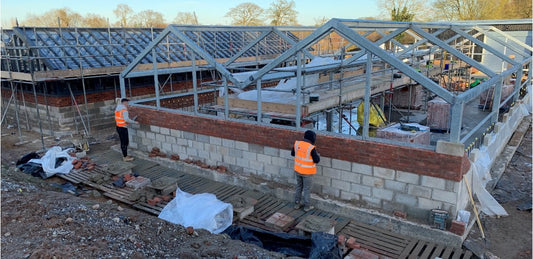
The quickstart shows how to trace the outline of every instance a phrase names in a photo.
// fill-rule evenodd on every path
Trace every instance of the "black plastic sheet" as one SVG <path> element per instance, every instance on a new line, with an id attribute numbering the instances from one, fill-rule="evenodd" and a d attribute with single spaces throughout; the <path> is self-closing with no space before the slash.
<path id="1" fill-rule="evenodd" d="M 306 258 L 332 258 L 330 259 L 342 258 L 340 250 L 337 246 L 337 240 L 336 236 L 330 234 L 317 232 L 313 233 L 311 237 L 297 235 L 285 233 L 277 233 L 255 228 L 231 225 L 223 233 L 227 234 L 233 239 L 256 245 L 265 249 L 291 256 L 296 256 Z"/>

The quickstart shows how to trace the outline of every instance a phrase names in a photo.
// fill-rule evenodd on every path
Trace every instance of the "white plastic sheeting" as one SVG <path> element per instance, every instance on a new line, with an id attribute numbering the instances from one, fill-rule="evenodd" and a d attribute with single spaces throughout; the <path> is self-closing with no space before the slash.
<path id="1" fill-rule="evenodd" d="M 473 163 L 471 167 L 472 173 L 472 181 L 473 191 L 476 195 L 481 205 L 481 211 L 489 216 L 508 216 L 508 214 L 504 208 L 498 203 L 486 189 L 485 186 L 487 181 L 483 180 L 483 176 L 487 174 L 482 172 L 478 170 L 477 163 Z"/>
<path id="2" fill-rule="evenodd" d="M 49 149 L 44 156 L 39 159 L 32 159 L 28 162 L 36 163 L 41 165 L 46 176 L 48 178 L 56 174 L 67 174 L 71 171 L 73 167 L 72 162 L 75 158 L 69 155 L 69 151 L 73 150 L 72 148 L 68 149 L 62 150 L 62 148 L 58 146 L 54 146 Z M 56 167 L 56 161 L 59 159 L 65 159 L 62 163 Z"/>
<path id="3" fill-rule="evenodd" d="M 485 188 L 487 183 L 492 180 L 490 172 L 492 166 L 497 157 L 502 151 L 516 129 L 524 116 L 530 115 L 526 104 L 520 102 L 520 104 L 512 108 L 508 115 L 508 119 L 505 124 L 502 124 L 498 132 L 489 134 L 490 140 L 485 147 L 485 145 L 480 147 L 478 156 L 475 162 L 471 163 L 473 192 L 476 194 L 481 204 L 481 211 L 490 216 L 509 216 L 505 210 L 491 195 Z"/>
<path id="4" fill-rule="evenodd" d="M 231 204 L 218 200 L 214 194 L 207 193 L 197 194 L 195 195 L 182 191 L 178 187 L 176 193 L 176 197 L 165 206 L 158 217 L 172 223 L 181 225 L 185 227 L 191 226 L 198 229 L 205 229 L 212 233 L 219 234 L 232 224 L 233 216 L 233 208 Z"/>

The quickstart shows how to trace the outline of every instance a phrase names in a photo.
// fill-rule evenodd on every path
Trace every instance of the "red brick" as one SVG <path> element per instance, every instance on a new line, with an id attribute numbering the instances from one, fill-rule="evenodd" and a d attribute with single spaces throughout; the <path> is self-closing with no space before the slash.
<path id="1" fill-rule="evenodd" d="M 407 216 L 405 212 L 399 211 L 394 211 L 393 214 L 394 216 L 404 219 L 406 219 L 406 215 Z"/>
<path id="2" fill-rule="evenodd" d="M 451 232 L 457 235 L 461 236 L 464 234 L 465 230 L 466 227 L 464 222 L 453 220 L 452 219 L 452 223 L 450 228 L 450 232 Z"/>
<path id="3" fill-rule="evenodd" d="M 360 248 L 360 244 L 357 243 L 355 238 L 353 237 L 351 237 L 347 239 L 346 243 L 346 247 L 350 249 L 353 249 Z"/>
<path id="4" fill-rule="evenodd" d="M 186 229 L 187 234 L 192 235 L 194 232 L 194 228 L 192 226 L 188 226 Z"/>
<path id="5" fill-rule="evenodd" d="M 344 246 L 346 242 L 346 236 L 342 234 L 341 234 L 338 236 L 337 243 L 339 246 Z"/>
<path id="6" fill-rule="evenodd" d="M 343 138 L 335 136 L 318 135 L 316 140 L 317 150 L 331 158 L 409 172 L 457 181 L 461 180 L 463 175 L 469 170 L 470 165 L 466 154 L 462 157 L 436 153 L 435 151 L 410 147 L 393 145 L 390 144 Z M 291 148 L 295 140 L 302 138 L 302 132 L 290 129 L 270 127 L 266 125 L 254 125 L 254 131 L 249 131 L 250 124 L 236 121 L 229 121 L 221 119 L 204 117 L 200 120 L 192 114 L 180 114 L 140 107 L 130 107 L 131 112 L 137 114 L 140 122 L 147 122 L 151 125 L 229 139 L 276 148 L 287 149 Z M 416 162 L 411 158 L 417 157 Z M 345 148 L 349 146 L 354 148 Z"/>

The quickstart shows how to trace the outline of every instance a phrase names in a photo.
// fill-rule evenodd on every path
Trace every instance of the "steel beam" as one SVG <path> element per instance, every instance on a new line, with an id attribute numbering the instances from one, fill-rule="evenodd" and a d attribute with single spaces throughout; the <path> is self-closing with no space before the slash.
<path id="1" fill-rule="evenodd" d="M 371 93 L 372 75 L 372 54 L 371 52 L 367 50 L 366 75 L 365 91 L 364 100 L 364 109 L 363 130 L 363 139 L 368 139 L 369 137 L 369 131 L 370 97 Z M 341 120 L 341 118 L 338 119 Z"/>
<path id="2" fill-rule="evenodd" d="M 258 81 L 257 79 L 257 84 L 256 88 L 257 94 L 257 121 L 261 123 L 262 121 L 262 93 L 261 91 L 262 87 L 261 83 L 262 83 L 260 78 Z"/>
<path id="3" fill-rule="evenodd" d="M 224 66 L 227 66 L 232 63 L 236 60 L 242 55 L 248 51 L 254 46 L 269 35 L 273 31 L 264 31 L 253 41 L 244 47 L 232 57 L 224 63 Z"/>
<path id="4" fill-rule="evenodd" d="M 303 52 L 298 52 L 297 55 L 297 63 L 296 92 L 296 118 L 295 125 L 296 123 L 296 128 L 300 128 L 301 126 L 301 97 L 302 81 L 303 83 L 302 76 L 302 64 L 304 56 Z"/>
<path id="5" fill-rule="evenodd" d="M 398 35 L 405 31 L 406 28 L 399 28 L 394 31 L 386 35 L 385 35 L 380 39 L 374 43 L 374 44 L 378 46 L 392 39 Z M 361 51 L 361 52 L 347 59 L 346 59 L 345 63 L 348 64 L 354 61 L 355 61 L 367 53 L 363 51 Z"/>
<path id="6" fill-rule="evenodd" d="M 160 106 L 160 95 L 159 84 L 157 68 L 157 62 L 156 51 L 153 47 L 152 49 L 151 48 L 152 52 L 153 72 L 154 84 L 156 99 L 156 106 L 159 110 Z"/>
<path id="7" fill-rule="evenodd" d="M 456 98 L 464 102 L 468 102 L 473 99 L 477 97 L 484 91 L 488 89 L 493 85 L 499 82 L 502 78 L 506 78 L 519 69 L 522 69 L 522 66 L 530 62 L 530 59 L 526 59 L 519 63 L 521 64 L 516 65 L 509 69 L 503 72 L 498 75 L 492 77 L 474 88 L 468 90 L 458 95 Z"/>
<path id="8" fill-rule="evenodd" d="M 491 47 L 484 43 L 461 30 L 452 27 L 452 30 L 458 34 L 481 47 L 507 62 L 512 63 L 510 64 L 516 65 L 517 63 L 516 61 L 510 58 L 504 54 Z"/>
<path id="9" fill-rule="evenodd" d="M 169 26 L 171 32 L 182 41 L 198 55 L 210 64 L 216 70 L 221 73 L 223 77 L 232 82 L 235 86 L 239 86 L 239 83 L 223 65 L 218 62 L 209 54 L 195 43 L 188 37 L 182 32 L 178 31 L 175 27 Z"/>
<path id="10" fill-rule="evenodd" d="M 486 36 L 491 39 L 497 42 L 503 46 L 505 46 L 513 51 L 518 54 L 524 57 L 531 56 L 531 52 L 533 51 L 531 47 L 525 44 L 518 44 L 523 47 L 525 49 L 521 49 L 513 45 L 501 40 L 501 39 L 490 34 L 490 32 L 491 28 L 487 30 L 477 26 L 474 28 L 478 31 L 481 32 Z M 494 32 L 512 40 L 514 42 L 516 40 L 515 38 L 510 36 L 499 30 L 494 30 Z"/>
<path id="11" fill-rule="evenodd" d="M 258 78 L 262 78 L 265 74 L 272 70 L 288 59 L 293 56 L 299 51 L 305 48 L 314 42 L 320 39 L 330 32 L 332 28 L 332 24 L 336 23 L 335 19 L 329 21 L 325 24 L 317 29 L 308 36 L 297 43 L 290 48 L 264 67 L 260 69 L 244 82 L 240 86 L 244 87 L 251 84 L 255 83 Z"/>
<path id="12" fill-rule="evenodd" d="M 280 31 L 274 27 L 273 30 L 276 34 L 286 41 L 293 45 L 294 45 L 298 42 L 296 42 L 292 39 L 288 37 Z M 310 53 L 307 49 L 304 49 L 304 53 L 311 59 L 315 57 L 314 55 Z"/>
<path id="13" fill-rule="evenodd" d="M 341 23 L 334 24 L 334 29 L 355 44 L 362 47 L 391 65 L 399 70 L 403 73 L 419 83 L 429 90 L 433 92 L 449 103 L 454 103 L 454 95 L 431 80 L 409 66 L 405 64 L 397 58 L 391 55 L 368 40 L 362 37 L 349 28 L 345 25 Z"/>
<path id="14" fill-rule="evenodd" d="M 533 52 L 533 46 L 530 46 L 519 40 L 514 37 L 513 37 L 502 31 L 493 26 L 490 26 L 490 30 L 491 30 L 499 34 L 504 36 L 519 45 L 527 49 L 528 51 Z M 531 23 L 531 22 L 532 21 L 528 22 Z"/>
<path id="15" fill-rule="evenodd" d="M 162 31 L 160 35 L 153 40 L 136 58 L 120 73 L 120 77 L 122 78 L 127 76 L 141 61 L 143 59 L 150 53 L 152 49 L 162 41 L 170 32 L 169 27 L 167 27 Z"/>
<path id="16" fill-rule="evenodd" d="M 420 28 L 414 25 L 411 29 L 435 44 L 436 44 L 461 60 L 476 68 L 490 77 L 497 75 L 493 71 L 471 58 L 447 44 L 441 40 Z"/>
<path id="17" fill-rule="evenodd" d="M 451 117 L 450 128 L 450 142 L 459 143 L 460 141 L 461 132 L 463 115 L 464 107 L 464 102 L 460 101 L 451 104 L 451 114 L 450 119 Z"/>

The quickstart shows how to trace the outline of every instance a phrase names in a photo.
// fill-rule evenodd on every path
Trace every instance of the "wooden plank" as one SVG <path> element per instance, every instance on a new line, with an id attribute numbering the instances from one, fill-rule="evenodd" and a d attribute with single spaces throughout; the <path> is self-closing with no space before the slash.
<path id="1" fill-rule="evenodd" d="M 416 246 L 410 254 L 409 259 L 417 259 L 420 252 L 425 245 L 425 241 L 419 240 L 417 245 Z"/>
<path id="2" fill-rule="evenodd" d="M 443 249 L 444 251 L 445 246 L 441 244 L 439 244 L 434 250 L 430 257 L 432 258 L 439 257 L 441 256 Z"/>
<path id="3" fill-rule="evenodd" d="M 153 214 L 157 216 L 159 215 L 160 211 L 155 210 L 149 207 L 144 206 L 144 203 L 140 204 L 142 203 L 132 204 L 133 207 L 147 212 Z"/>
<path id="4" fill-rule="evenodd" d="M 454 251 L 452 259 L 460 259 L 462 254 L 463 254 L 463 250 L 459 248 L 456 248 Z"/>
<path id="5" fill-rule="evenodd" d="M 261 102 L 261 108 L 262 112 L 271 112 L 285 114 L 296 114 L 296 105 L 291 104 L 268 102 Z M 241 108 L 247 110 L 251 112 L 255 111 L 257 114 L 257 101 L 238 99 L 233 97 L 228 98 L 230 108 Z M 224 106 L 224 98 L 217 98 L 217 105 Z M 301 110 L 302 114 L 308 114 L 306 106 L 301 106 Z"/>
<path id="6" fill-rule="evenodd" d="M 430 258 L 430 255 L 432 251 L 433 251 L 436 246 L 436 244 L 432 243 L 428 243 L 424 249 L 422 255 L 418 258 L 423 259 Z"/>
<path id="7" fill-rule="evenodd" d="M 472 257 L 472 252 L 470 250 L 466 250 L 465 254 L 463 255 L 462 259 L 470 259 L 471 255 Z"/>
<path id="8" fill-rule="evenodd" d="M 104 196 L 120 201 L 126 204 L 131 205 L 134 203 L 127 199 L 126 199 L 123 197 L 119 196 L 114 193 L 110 192 L 107 192 L 103 193 Z"/>
<path id="9" fill-rule="evenodd" d="M 418 240 L 411 240 L 408 245 L 407 245 L 399 256 L 398 258 L 403 259 L 407 258 L 411 253 L 415 246 L 418 242 Z"/>
<path id="10" fill-rule="evenodd" d="M 385 230 L 377 227 L 366 224 L 360 222 L 352 221 L 350 225 L 361 229 L 365 229 L 374 232 L 378 232 L 383 234 L 391 238 L 395 238 L 399 240 L 400 241 L 405 240 L 409 241 L 410 240 L 408 237 L 388 231 Z"/>
<path id="11" fill-rule="evenodd" d="M 441 257 L 441 258 L 446 259 L 450 258 L 451 252 L 452 254 L 453 248 L 451 247 L 446 247 L 446 248 L 443 253 Z"/>
<path id="12" fill-rule="evenodd" d="M 349 225 L 344 228 L 348 231 L 351 231 L 357 233 L 361 234 L 359 235 L 373 236 L 377 239 L 383 241 L 388 242 L 405 245 L 409 243 L 409 240 L 405 239 L 406 238 L 402 239 L 396 237 L 390 236 L 386 232 L 370 230 L 371 229 L 362 228 L 355 226 L 354 228 L 353 223 Z"/>
<path id="13" fill-rule="evenodd" d="M 374 233 L 348 232 L 342 232 L 349 236 L 353 236 L 357 239 L 359 243 L 364 244 L 370 247 L 374 247 L 381 251 L 382 251 L 394 254 L 396 256 L 400 254 L 404 249 L 405 245 L 400 243 L 391 242 L 391 240 L 384 239 L 378 233 Z"/>

